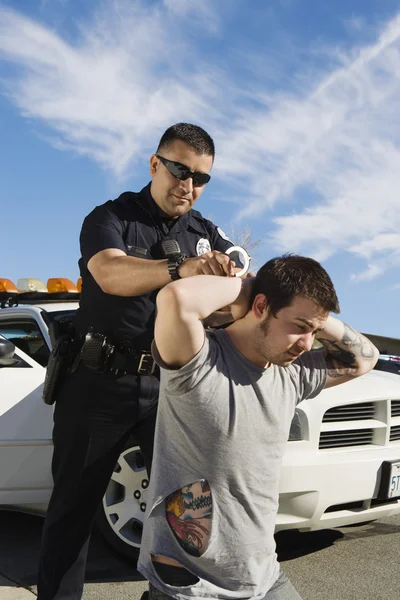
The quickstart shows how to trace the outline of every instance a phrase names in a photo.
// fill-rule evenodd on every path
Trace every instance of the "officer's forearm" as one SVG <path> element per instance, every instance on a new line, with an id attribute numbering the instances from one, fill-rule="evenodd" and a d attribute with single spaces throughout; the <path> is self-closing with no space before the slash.
<path id="1" fill-rule="evenodd" d="M 138 296 L 162 288 L 171 281 L 167 266 L 167 260 L 148 260 L 124 255 L 111 258 L 102 264 L 100 268 L 96 270 L 94 276 L 97 282 L 105 293 L 112 295 L 123 296 Z"/>

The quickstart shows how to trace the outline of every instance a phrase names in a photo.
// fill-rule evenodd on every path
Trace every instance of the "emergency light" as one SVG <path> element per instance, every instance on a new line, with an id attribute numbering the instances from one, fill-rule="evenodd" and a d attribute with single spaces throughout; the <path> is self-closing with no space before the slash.
<path id="1" fill-rule="evenodd" d="M 40 279 L 32 278 L 24 278 L 17 281 L 17 288 L 19 292 L 43 292 L 47 293 L 48 291 L 44 283 Z"/>
<path id="2" fill-rule="evenodd" d="M 11 280 L 4 278 L 0 278 L 0 293 L 4 292 L 5 293 L 18 293 L 18 291 L 15 285 Z"/>
<path id="3" fill-rule="evenodd" d="M 22 278 L 17 280 L 17 286 L 10 279 L 4 278 L 0 278 L 0 293 L 19 294 L 19 293 L 34 292 L 50 294 L 67 293 L 77 293 L 81 291 L 81 279 L 78 279 L 76 286 L 71 280 L 65 278 L 49 278 L 46 285 L 42 280 L 35 278 Z"/>
<path id="4" fill-rule="evenodd" d="M 47 289 L 49 293 L 70 292 L 78 292 L 77 288 L 72 281 L 66 278 L 49 278 L 47 282 Z"/>

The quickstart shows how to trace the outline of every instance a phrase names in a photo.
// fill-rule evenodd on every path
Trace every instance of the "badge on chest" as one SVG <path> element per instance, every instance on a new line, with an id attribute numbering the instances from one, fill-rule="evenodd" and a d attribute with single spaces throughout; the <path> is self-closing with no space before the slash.
<path id="1" fill-rule="evenodd" d="M 205 238 L 200 238 L 202 239 L 199 239 L 196 245 L 196 251 L 198 256 L 200 256 L 206 253 L 211 252 L 211 246 L 209 240 Z"/>

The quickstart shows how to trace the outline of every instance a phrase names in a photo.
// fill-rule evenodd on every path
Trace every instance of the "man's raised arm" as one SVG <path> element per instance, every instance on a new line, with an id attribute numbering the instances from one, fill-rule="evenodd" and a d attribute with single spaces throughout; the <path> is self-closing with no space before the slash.
<path id="1" fill-rule="evenodd" d="M 331 316 L 329 316 L 323 330 L 315 337 L 325 348 L 325 357 L 328 373 L 326 388 L 340 384 L 367 373 L 375 366 L 379 356 L 379 351 L 370 340 L 363 335 L 341 321 Z"/>
<path id="2" fill-rule="evenodd" d="M 202 275 L 179 280 L 166 285 L 157 295 L 157 315 L 155 327 L 155 340 L 159 354 L 164 362 L 171 367 L 178 368 L 188 363 L 202 348 L 205 334 L 202 321 L 212 313 L 224 306 L 243 302 L 243 315 L 247 311 L 250 280 L 244 280 L 240 278 Z"/>

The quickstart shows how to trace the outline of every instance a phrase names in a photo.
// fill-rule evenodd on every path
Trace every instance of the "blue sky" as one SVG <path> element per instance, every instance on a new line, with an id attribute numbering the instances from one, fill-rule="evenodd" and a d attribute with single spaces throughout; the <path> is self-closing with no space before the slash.
<path id="1" fill-rule="evenodd" d="M 341 303 L 343 320 L 363 331 L 400 337 L 399 303 L 400 283 L 400 5 L 395 0 L 270 0 L 117 0 L 82 2 L 78 0 L 0 0 L 0 121 L 1 143 L 0 180 L 2 250 L 0 276 L 9 278 L 65 276 L 75 281 L 78 277 L 79 231 L 84 216 L 94 207 L 128 189 L 137 191 L 148 182 L 148 160 L 164 130 L 172 123 L 185 120 L 202 125 L 216 140 L 217 154 L 212 180 L 196 207 L 227 231 L 251 228 L 254 239 L 263 242 L 253 254 L 256 266 L 280 252 L 294 251 L 320 259 L 334 280 Z"/>

